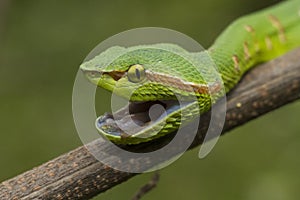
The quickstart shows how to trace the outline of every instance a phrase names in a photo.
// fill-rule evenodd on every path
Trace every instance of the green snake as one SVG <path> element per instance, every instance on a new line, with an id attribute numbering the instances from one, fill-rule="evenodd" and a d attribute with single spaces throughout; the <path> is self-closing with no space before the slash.
<path id="1" fill-rule="evenodd" d="M 225 29 L 208 50 L 200 52 L 189 52 L 176 44 L 157 44 L 126 47 L 113 46 L 81 65 L 80 68 L 91 82 L 101 87 L 129 100 L 127 108 L 121 109 L 113 115 L 105 114 L 97 119 L 96 124 L 98 131 L 111 141 L 115 143 L 128 144 L 136 144 L 149 141 L 176 131 L 182 125 L 186 125 L 198 115 L 208 111 L 215 102 L 236 86 L 245 72 L 258 64 L 275 58 L 295 48 L 300 46 L 300 0 L 290 0 L 240 18 L 233 22 Z M 149 110 L 153 104 L 158 104 L 164 107 L 165 111 L 150 119 Z M 216 76 L 215 69 L 219 74 L 222 80 Z M 184 103 L 179 106 L 178 99 Z"/>

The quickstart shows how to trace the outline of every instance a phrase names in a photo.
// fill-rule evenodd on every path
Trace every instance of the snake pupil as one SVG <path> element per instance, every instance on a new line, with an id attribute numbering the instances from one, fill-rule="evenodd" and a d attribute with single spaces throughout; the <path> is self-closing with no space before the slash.
<path id="1" fill-rule="evenodd" d="M 139 69 L 135 68 L 137 69 L 135 70 L 137 79 L 140 80 L 140 73 Z"/>

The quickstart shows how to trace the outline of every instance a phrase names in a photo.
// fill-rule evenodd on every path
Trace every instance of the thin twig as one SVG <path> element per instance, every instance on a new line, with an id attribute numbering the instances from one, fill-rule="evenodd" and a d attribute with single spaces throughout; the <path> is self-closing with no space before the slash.
<path id="1" fill-rule="evenodd" d="M 160 176 L 158 172 L 155 172 L 150 181 L 142 187 L 139 190 L 134 196 L 132 199 L 133 200 L 140 200 L 143 196 L 156 187 L 159 181 L 159 178 Z"/>
<path id="2" fill-rule="evenodd" d="M 75 199 L 79 200 L 88 199 L 101 193 L 129 179 L 138 174 L 118 171 L 111 168 L 101 163 L 93 157 L 86 147 L 82 146 L 74 150 L 15 177 L 0 184 L 0 200 L 12 200 L 47 199 L 52 200 Z M 243 124 L 253 119 L 300 98 L 300 48 L 278 59 L 257 67 L 247 74 L 237 88 L 228 95 L 227 100 L 227 109 L 226 122 L 223 129 L 223 133 Z M 150 151 L 158 148 L 169 142 L 171 136 L 156 140 L 155 142 L 132 146 L 127 148 L 136 151 Z M 201 116 L 201 125 L 199 129 L 198 134 L 190 148 L 197 146 L 202 143 L 209 120 L 209 114 Z M 100 153 L 113 151 L 103 144 L 98 142 L 88 144 L 89 148 L 99 152 Z M 136 160 L 137 166 L 141 162 L 145 162 L 144 158 L 143 160 Z M 123 160 L 116 160 L 116 162 L 123 163 Z"/>

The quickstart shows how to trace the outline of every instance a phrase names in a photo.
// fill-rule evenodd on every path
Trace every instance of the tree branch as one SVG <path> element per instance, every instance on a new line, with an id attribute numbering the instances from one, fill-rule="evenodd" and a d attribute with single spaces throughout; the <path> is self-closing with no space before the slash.
<path id="1" fill-rule="evenodd" d="M 118 171 L 111 168 L 97 161 L 89 152 L 86 147 L 82 146 L 74 150 L 58 157 L 44 164 L 4 182 L 0 184 L 0 199 L 4 200 L 29 199 L 88 199 L 109 189 L 127 180 L 136 175 L 136 174 Z M 280 58 L 257 67 L 247 74 L 236 88 L 227 97 L 227 107 L 226 122 L 223 129 L 223 133 L 243 124 L 255 118 L 300 98 L 300 48 Z M 135 151 L 150 151 L 158 148 L 169 142 L 172 136 L 167 136 L 154 142 L 126 147 L 122 147 Z M 198 134 L 190 148 L 196 147 L 202 143 L 210 118 L 209 113 L 201 117 L 200 128 Z M 109 152 L 106 148 L 105 144 L 97 141 L 88 144 L 89 149 L 94 149 L 100 153 L 103 151 Z M 137 161 L 137 168 L 139 162 L 145 162 L 145 160 Z M 158 163 L 151 163 L 150 167 Z M 123 162 L 121 159 L 115 162 Z"/>

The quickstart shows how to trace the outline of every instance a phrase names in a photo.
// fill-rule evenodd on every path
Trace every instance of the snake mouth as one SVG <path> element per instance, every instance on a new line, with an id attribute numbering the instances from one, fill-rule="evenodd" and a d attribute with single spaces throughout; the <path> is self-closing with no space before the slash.
<path id="1" fill-rule="evenodd" d="M 96 126 L 98 130 L 106 136 L 116 138 L 126 139 L 126 138 L 138 135 L 146 129 L 150 129 L 159 123 L 164 122 L 168 115 L 181 109 L 182 104 L 188 104 L 191 102 L 180 103 L 176 100 L 169 100 L 165 101 L 156 101 L 134 102 L 130 102 L 124 107 L 112 114 L 111 113 L 107 113 L 97 118 L 96 122 Z M 147 136 L 141 136 L 144 137 L 149 137 Z"/>

